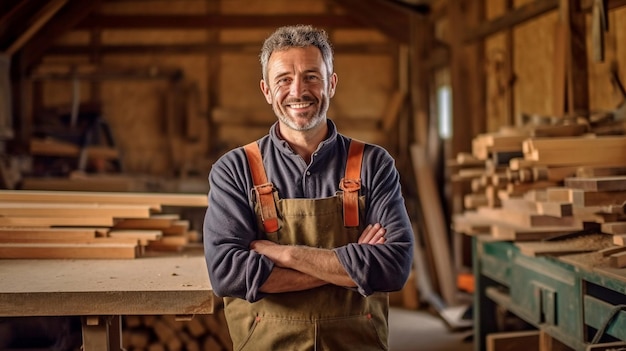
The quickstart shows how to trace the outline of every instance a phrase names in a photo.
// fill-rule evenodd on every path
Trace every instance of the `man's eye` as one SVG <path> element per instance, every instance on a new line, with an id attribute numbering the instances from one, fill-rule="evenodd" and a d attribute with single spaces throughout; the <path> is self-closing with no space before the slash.
<path id="1" fill-rule="evenodd" d="M 290 78 L 283 78 L 277 81 L 277 85 L 281 86 L 285 86 L 290 84 L 291 80 Z"/>
<path id="2" fill-rule="evenodd" d="M 320 80 L 318 76 L 312 75 L 309 76 L 307 76 L 306 79 L 308 82 L 318 82 Z"/>

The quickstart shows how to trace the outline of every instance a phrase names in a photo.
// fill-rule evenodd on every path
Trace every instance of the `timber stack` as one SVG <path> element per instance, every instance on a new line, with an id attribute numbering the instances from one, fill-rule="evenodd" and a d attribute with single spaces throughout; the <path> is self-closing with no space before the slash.
<path id="1" fill-rule="evenodd" d="M 188 320 L 178 320 L 173 316 L 125 316 L 123 323 L 122 343 L 125 350 L 132 351 L 199 351 L 204 350 L 227 351 L 232 350 L 232 342 L 226 324 L 222 306 L 214 314 L 206 315 L 197 315 Z"/>
<path id="2" fill-rule="evenodd" d="M 497 239 L 515 241 L 522 252 L 531 255 L 549 254 L 556 255 L 602 251 L 613 267 L 626 267 L 626 139 L 622 121 L 616 124 L 611 121 L 609 128 L 604 124 L 574 123 L 569 125 L 539 126 L 527 128 L 504 128 L 497 132 L 478 135 L 473 139 L 472 154 L 458 154 L 454 164 L 460 169 L 451 177 L 454 182 L 469 184 L 467 192 L 463 194 L 463 211 L 454 216 L 453 223 L 454 231 L 470 235 L 487 234 Z M 545 241 L 554 241 L 555 245 L 549 248 Z"/>
<path id="3" fill-rule="evenodd" d="M 189 220 L 182 217 L 175 209 L 190 207 L 206 208 L 208 199 L 205 195 L 187 194 L 135 193 L 55 191 L 16 191 L 6 190 L 0 192 L 0 259 L 133 259 L 152 252 L 172 251 L 178 252 L 195 245 L 199 245 L 201 240 L 199 233 L 191 227 Z"/>

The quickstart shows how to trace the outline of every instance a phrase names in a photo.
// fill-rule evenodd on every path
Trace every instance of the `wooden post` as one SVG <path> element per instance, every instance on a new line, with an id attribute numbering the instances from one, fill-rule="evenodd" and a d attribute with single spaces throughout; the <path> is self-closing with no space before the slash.
<path id="1" fill-rule="evenodd" d="M 585 15 L 578 0 L 560 0 L 560 20 L 564 27 L 565 46 L 566 48 L 567 86 L 567 115 L 589 116 L 589 111 L 588 68 L 586 37 L 586 28 Z"/>
<path id="2" fill-rule="evenodd" d="M 480 41 L 465 43 L 464 39 L 465 31 L 469 28 L 475 27 L 481 21 L 484 14 L 484 0 L 474 1 L 461 0 L 448 3 L 448 14 L 452 35 L 451 50 L 451 81 L 453 101 L 452 105 L 453 133 L 450 154 L 454 155 L 464 151 L 471 150 L 471 143 L 474 136 L 485 131 L 486 120 L 485 93 L 485 75 L 483 69 L 484 43 Z"/>

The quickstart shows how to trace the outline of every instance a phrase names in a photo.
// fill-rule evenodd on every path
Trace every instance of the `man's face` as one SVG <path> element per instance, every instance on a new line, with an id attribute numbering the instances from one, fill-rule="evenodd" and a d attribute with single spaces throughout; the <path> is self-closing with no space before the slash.
<path id="1" fill-rule="evenodd" d="M 267 102 L 272 105 L 273 111 L 281 122 L 291 129 L 299 131 L 311 130 L 325 121 L 330 99 L 334 94 L 337 80 L 334 72 L 328 80 L 328 73 L 319 49 L 313 46 L 302 48 L 292 48 L 285 50 L 273 52 L 268 63 L 267 82 L 262 79 L 260 85 Z"/>

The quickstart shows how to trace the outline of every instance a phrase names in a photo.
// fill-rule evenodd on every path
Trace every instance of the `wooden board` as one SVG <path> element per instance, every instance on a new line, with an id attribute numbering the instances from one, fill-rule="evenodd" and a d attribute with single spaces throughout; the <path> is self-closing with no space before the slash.
<path id="1" fill-rule="evenodd" d="M 78 244 L 74 243 L 0 243 L 0 259 L 57 259 L 61 258 L 68 259 L 132 259 L 138 256 L 138 244 L 110 243 L 103 244 L 97 243 Z"/>
<path id="2" fill-rule="evenodd" d="M 443 215 L 443 208 L 437 191 L 437 187 L 432 170 L 429 166 L 429 161 L 426 155 L 426 150 L 414 143 L 411 147 L 411 153 L 417 186 L 426 227 L 427 231 L 425 238 L 430 247 L 435 262 L 435 270 L 437 274 L 436 280 L 438 281 L 440 293 L 446 304 L 452 306 L 456 304 L 456 297 L 457 291 L 454 270 L 452 266 L 452 259 L 450 253 L 450 245 L 448 239 L 448 230 Z"/>
<path id="3" fill-rule="evenodd" d="M 127 218 L 119 220 L 114 226 L 114 228 L 119 229 L 163 229 L 168 228 L 174 225 L 179 219 L 179 215 L 169 214 L 165 214 L 161 215 L 153 215 L 148 218 Z"/>
<path id="4" fill-rule="evenodd" d="M 523 331 L 509 332 L 491 333 L 486 336 L 486 351 L 525 351 L 537 349 L 539 342 L 540 333 L 537 329 L 532 331 Z"/>
<path id="5" fill-rule="evenodd" d="M 135 218 L 148 218 L 150 215 L 150 205 L 118 205 L 82 204 L 78 205 L 74 204 L 46 203 L 17 203 L 7 202 L 5 203 L 0 203 L 0 216 L 11 217 L 69 217 L 74 216 L 79 217 L 83 216 L 92 217 Z"/>
<path id="6" fill-rule="evenodd" d="M 605 177 L 583 178 L 572 177 L 564 179 L 564 185 L 571 188 L 578 189 L 586 191 L 593 191 L 597 192 L 604 191 L 626 191 L 626 176 L 615 176 L 611 177 Z"/>
<path id="7" fill-rule="evenodd" d="M 15 316 L 116 315 L 205 314 L 213 312 L 213 298 L 205 261 L 202 255 L 170 257 L 148 257 L 132 260 L 26 260 L 0 260 L 0 312 L 1 316 Z"/>
<path id="8" fill-rule="evenodd" d="M 626 191 L 587 191 L 576 189 L 570 189 L 569 192 L 570 201 L 577 207 L 599 206 L 616 205 L 624 205 L 626 198 Z"/>
<path id="9" fill-rule="evenodd" d="M 601 230 L 603 233 L 612 234 L 626 234 L 626 222 L 611 222 L 607 223 L 602 223 L 601 226 Z"/>
<path id="10" fill-rule="evenodd" d="M 35 216 L 30 217 L 20 216 L 14 216 L 8 217 L 0 216 L 0 226 L 32 227 L 35 226 L 40 227 L 61 226 L 68 227 L 66 226 L 84 227 L 88 226 L 101 227 L 112 226 L 114 222 L 113 217 L 109 216 L 101 216 L 97 217 L 87 216 L 74 217 L 68 216 L 41 217 Z"/>
<path id="11" fill-rule="evenodd" d="M 517 226 L 507 223 L 496 223 L 491 228 L 491 235 L 495 238 L 504 240 L 521 241 L 534 241 L 549 238 L 556 236 L 568 234 L 579 231 L 583 229 L 583 225 L 576 226 L 560 227 L 556 226 L 534 227 L 527 227 Z"/>
<path id="12" fill-rule="evenodd" d="M 491 208 L 483 207 L 478 209 L 478 212 L 494 220 L 506 222 L 519 226 L 528 227 L 560 226 L 577 226 L 581 223 L 574 217 L 557 217 L 549 216 L 533 213 L 514 211 L 501 208 Z"/>
<path id="13" fill-rule="evenodd" d="M 8 201 L 23 202 L 44 202 L 67 203 L 88 203 L 111 204 L 128 204 L 151 205 L 157 208 L 161 206 L 207 207 L 208 203 L 208 197 L 204 194 L 184 194 L 162 193 L 144 193 L 110 192 L 68 191 L 50 191 L 20 190 L 16 191 L 4 190 L 0 190 L 0 202 Z"/>
<path id="14" fill-rule="evenodd" d="M 531 242 L 516 242 L 515 245 L 519 248 L 521 253 L 530 256 L 558 256 L 579 253 L 597 251 L 612 246 L 611 236 L 605 235 L 598 234 L 594 235 L 587 235 L 587 236 L 557 241 Z"/>
<path id="15" fill-rule="evenodd" d="M 97 229 L 89 228 L 26 228 L 2 227 L 0 230 L 0 242 L 15 241 L 39 241 L 43 242 L 50 241 L 84 241 L 96 238 L 97 233 Z"/>

